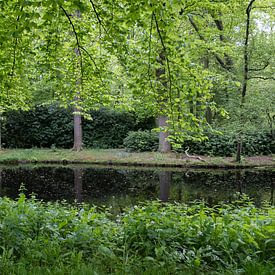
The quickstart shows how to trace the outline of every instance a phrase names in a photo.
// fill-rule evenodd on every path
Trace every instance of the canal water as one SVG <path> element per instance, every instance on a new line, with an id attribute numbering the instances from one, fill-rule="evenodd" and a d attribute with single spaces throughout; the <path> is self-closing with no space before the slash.
<path id="1" fill-rule="evenodd" d="M 214 205 L 223 202 L 231 202 L 236 196 L 237 193 L 246 194 L 260 207 L 265 201 L 274 204 L 275 170 L 271 169 L 237 170 L 211 170 L 183 169 L 179 170 L 155 169 L 137 169 L 126 167 L 116 168 L 112 167 L 86 166 L 10 166 L 0 167 L 0 196 L 6 196 L 12 198 L 18 198 L 20 186 L 24 188 L 24 193 L 28 196 L 35 194 L 37 198 L 47 201 L 65 200 L 69 202 L 85 202 L 91 204 L 110 207 L 114 207 L 118 209 L 133 205 L 150 200 L 160 199 L 162 201 L 190 202 L 196 200 L 203 200 L 210 205 Z"/>

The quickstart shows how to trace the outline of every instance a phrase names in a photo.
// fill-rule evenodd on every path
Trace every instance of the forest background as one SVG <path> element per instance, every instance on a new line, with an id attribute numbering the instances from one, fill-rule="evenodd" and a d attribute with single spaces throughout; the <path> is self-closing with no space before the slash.
<path id="1" fill-rule="evenodd" d="M 4 147 L 72 147 L 78 151 L 83 147 L 110 148 L 125 147 L 131 150 L 157 150 L 164 152 L 189 149 L 194 153 L 226 156 L 236 154 L 238 160 L 242 152 L 249 155 L 274 153 L 274 4 L 274 0 L 184 1 L 111 1 L 47 1 L 32 0 L 28 1 L 0 1 L 1 12 L 0 19 L 0 58 L 1 66 L 0 70 L 1 90 L 0 99 L 1 131 Z"/>

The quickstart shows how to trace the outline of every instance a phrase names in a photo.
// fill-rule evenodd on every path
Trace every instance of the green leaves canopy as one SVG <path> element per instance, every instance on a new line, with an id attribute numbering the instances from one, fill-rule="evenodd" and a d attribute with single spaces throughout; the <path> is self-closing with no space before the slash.
<path id="1" fill-rule="evenodd" d="M 169 119 L 169 132 L 172 140 L 180 143 L 187 138 L 201 138 L 204 128 L 207 124 L 205 117 L 206 108 L 216 108 L 213 99 L 215 92 L 214 86 L 228 79 L 228 75 L 216 69 L 218 64 L 226 63 L 226 58 L 234 56 L 235 42 L 226 38 L 239 28 L 243 28 L 241 21 L 247 3 L 239 0 L 219 1 L 197 1 L 193 0 L 177 1 L 140 1 L 118 0 L 111 1 L 103 0 L 96 1 L 88 0 L 65 1 L 35 0 L 24 1 L 22 0 L 0 1 L 1 12 L 0 19 L 0 82 L 0 106 L 1 110 L 27 107 L 32 98 L 39 96 L 40 101 L 58 100 L 62 105 L 77 105 L 81 112 L 104 105 L 118 106 L 122 108 L 135 109 L 141 114 L 166 115 Z M 210 67 L 205 65 L 205 59 L 210 59 Z M 217 22 L 223 22 L 223 28 L 217 26 Z M 161 75 L 157 77 L 157 71 L 161 71 Z M 74 100 L 77 95 L 81 100 Z"/>

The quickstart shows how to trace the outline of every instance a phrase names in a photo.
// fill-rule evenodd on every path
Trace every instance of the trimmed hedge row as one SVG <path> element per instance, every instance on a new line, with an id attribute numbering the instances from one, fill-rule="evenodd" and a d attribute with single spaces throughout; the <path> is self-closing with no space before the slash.
<path id="1" fill-rule="evenodd" d="M 220 156 L 231 156 L 235 154 L 236 150 L 237 144 L 235 136 L 231 134 L 216 135 L 208 135 L 208 140 L 201 142 L 197 142 L 189 140 L 185 142 L 182 146 L 182 150 L 189 148 L 189 152 L 193 154 L 207 155 Z M 254 133 L 246 134 L 243 139 L 242 148 L 242 155 L 266 155 L 271 153 L 275 153 L 275 144 L 274 139 L 270 133 L 264 133 Z M 156 134 L 145 131 L 143 132 L 140 131 L 136 132 L 131 132 L 124 140 L 124 147 L 130 151 L 155 151 L 158 145 L 157 136 Z"/>
<path id="2" fill-rule="evenodd" d="M 44 106 L 38 106 L 32 110 L 26 111 L 11 111 L 6 113 L 5 120 L 2 126 L 2 141 L 5 148 L 10 148 L 52 147 L 53 146 L 63 148 L 71 148 L 73 144 L 73 121 L 72 110 L 65 109 L 55 106 Z M 85 147 L 100 148 L 117 148 L 122 146 L 123 140 L 130 131 L 135 131 L 139 129 L 147 129 L 153 127 L 154 120 L 150 118 L 142 121 L 138 121 L 134 113 L 117 111 L 108 109 L 92 110 L 90 113 L 92 120 L 87 120 L 83 119 L 83 141 Z"/>

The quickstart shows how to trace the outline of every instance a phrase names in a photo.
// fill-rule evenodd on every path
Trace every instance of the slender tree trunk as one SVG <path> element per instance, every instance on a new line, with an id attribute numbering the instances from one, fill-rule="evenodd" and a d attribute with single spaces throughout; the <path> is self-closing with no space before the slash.
<path id="1" fill-rule="evenodd" d="M 73 150 L 78 151 L 82 150 L 83 141 L 82 136 L 82 121 L 81 110 L 79 106 L 81 104 L 79 104 L 81 100 L 79 95 L 82 88 L 82 76 L 81 74 L 76 82 L 76 86 L 77 94 L 74 99 L 75 103 L 73 118 L 74 128 L 74 143 Z M 79 48 L 76 48 L 75 51 L 76 56 L 79 61 L 78 63 L 80 71 L 82 70 L 82 66 L 80 50 Z"/>
<path id="2" fill-rule="evenodd" d="M 246 17 L 247 15 L 246 22 L 246 30 L 244 48 L 244 60 L 243 79 L 242 94 L 242 98 L 241 102 L 244 103 L 247 90 L 247 83 L 249 79 L 249 60 L 248 47 L 249 43 L 250 27 L 250 17 L 253 4 L 255 1 L 256 0 L 251 0 L 248 5 L 246 11 Z"/>
<path id="3" fill-rule="evenodd" d="M 60 7 L 64 13 L 68 20 L 72 28 L 72 31 L 74 35 L 76 42 L 77 46 L 74 50 L 76 57 L 77 61 L 77 65 L 78 75 L 76 78 L 76 95 L 74 99 L 74 113 L 73 117 L 74 129 L 74 143 L 73 150 L 78 151 L 82 150 L 82 121 L 80 112 L 81 112 L 80 104 L 81 100 L 80 96 L 80 92 L 82 89 L 82 83 L 83 79 L 82 74 L 82 58 L 80 41 L 73 22 L 71 18 L 72 17 L 76 19 L 80 19 L 81 17 L 81 13 L 78 9 L 73 15 L 68 14 L 68 12 L 63 8 L 65 7 L 61 6 Z"/>
<path id="4" fill-rule="evenodd" d="M 170 171 L 163 171 L 159 173 L 160 192 L 160 200 L 163 202 L 167 202 L 169 198 L 170 189 L 172 178 L 172 172 Z"/>
<path id="5" fill-rule="evenodd" d="M 160 130 L 159 137 L 159 146 L 158 151 L 164 153 L 171 152 L 171 145 L 167 138 L 169 134 L 167 132 L 161 131 Z M 167 116 L 162 115 L 157 118 L 157 123 L 158 127 L 166 127 L 167 125 Z"/>
<path id="6" fill-rule="evenodd" d="M 79 112 L 78 108 L 75 107 L 74 110 L 73 120 L 74 130 L 74 141 L 73 150 L 78 151 L 82 150 L 82 143 L 83 145 L 82 138 L 82 118 Z"/>
<path id="7" fill-rule="evenodd" d="M 210 125 L 212 122 L 212 112 L 209 106 L 206 107 L 205 116 L 206 120 Z M 203 59 L 203 64 L 205 69 L 209 69 L 209 57 L 206 55 Z"/>
<path id="8" fill-rule="evenodd" d="M 239 162 L 240 164 L 241 160 L 242 146 L 242 140 L 240 136 L 238 136 L 237 139 L 237 143 L 236 158 L 236 162 Z"/>
<path id="9" fill-rule="evenodd" d="M 246 11 L 246 31 L 245 35 L 244 52 L 244 57 L 243 78 L 243 83 L 242 87 L 241 102 L 240 107 L 241 109 L 244 107 L 246 92 L 247 94 L 247 85 L 249 78 L 249 57 L 248 48 L 249 44 L 250 28 L 250 19 L 252 7 L 255 0 L 251 0 L 248 5 Z M 242 141 L 241 137 L 239 135 L 237 138 L 237 147 L 236 158 L 236 162 L 240 162 L 241 161 Z M 243 113 L 241 110 L 240 124 L 242 123 Z M 242 132 L 242 130 L 240 134 L 241 136 Z"/>
<path id="10" fill-rule="evenodd" d="M 167 92 L 167 78 L 166 80 L 164 76 L 165 74 L 165 54 L 166 53 L 162 52 L 159 55 L 159 59 L 158 61 L 160 65 L 161 66 L 157 69 L 156 70 L 156 77 L 158 81 L 162 84 L 162 88 L 160 89 L 159 90 L 159 94 L 162 95 L 166 90 Z M 167 138 L 169 136 L 168 132 L 160 131 L 159 136 L 159 152 L 166 153 L 171 152 L 171 145 Z M 157 118 L 157 126 L 161 128 L 166 127 L 168 126 L 167 122 L 168 118 L 166 115 L 159 115 Z M 161 101 L 160 104 L 160 113 L 162 113 L 163 109 L 167 107 L 165 107 L 165 102 Z"/>

